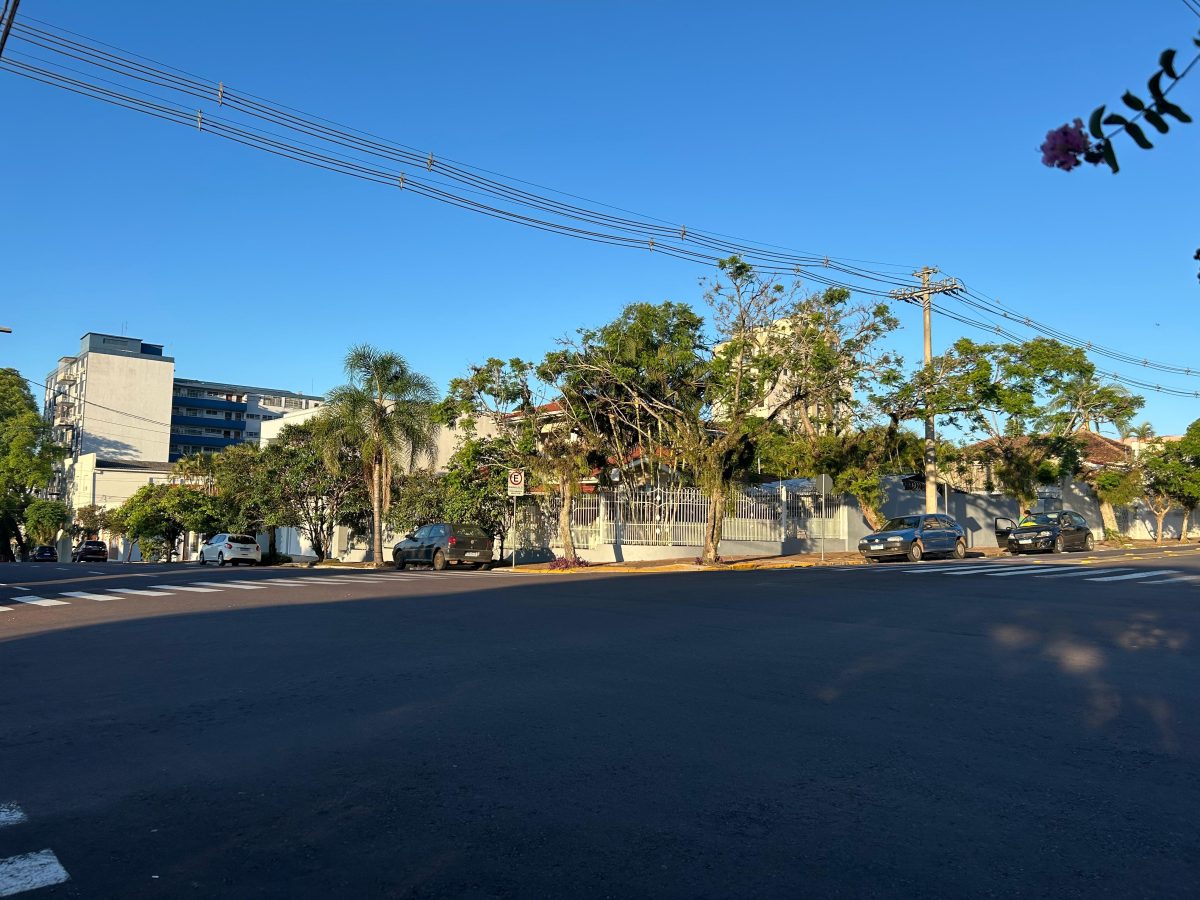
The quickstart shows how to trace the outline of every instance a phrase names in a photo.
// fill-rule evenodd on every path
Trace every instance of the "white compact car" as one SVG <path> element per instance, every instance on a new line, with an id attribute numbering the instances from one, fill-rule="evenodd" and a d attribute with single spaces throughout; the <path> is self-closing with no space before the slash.
<path id="1" fill-rule="evenodd" d="M 199 548 L 199 562 L 203 565 L 213 561 L 219 566 L 224 566 L 227 562 L 235 566 L 241 563 L 256 565 L 261 562 L 261 549 L 253 535 L 222 533 L 214 536 Z"/>

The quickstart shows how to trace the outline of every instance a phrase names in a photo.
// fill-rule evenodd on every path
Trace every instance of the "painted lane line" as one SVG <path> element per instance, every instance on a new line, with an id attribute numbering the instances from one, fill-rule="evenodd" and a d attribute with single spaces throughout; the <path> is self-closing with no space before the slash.
<path id="1" fill-rule="evenodd" d="M 17 585 L 16 590 L 21 590 L 26 591 L 31 590 L 27 587 L 18 586 Z"/>
<path id="2" fill-rule="evenodd" d="M 274 579 L 265 579 L 264 584 L 282 587 L 296 587 L 303 584 L 303 579 L 296 579 L 276 578 Z"/>
<path id="3" fill-rule="evenodd" d="M 101 571 L 96 571 L 90 570 L 89 569 L 88 574 L 100 575 L 107 574 Z"/>
<path id="4" fill-rule="evenodd" d="M 991 571 L 998 567 L 994 564 L 986 564 L 982 565 L 957 566 L 941 568 L 936 570 L 937 574 L 953 575 L 976 574 Z"/>
<path id="5" fill-rule="evenodd" d="M 1037 572 L 1043 571 L 1047 568 L 1039 564 L 1030 566 L 1005 566 L 1002 571 L 987 572 L 985 577 L 1007 577 L 1017 575 L 1032 575 Z"/>
<path id="6" fill-rule="evenodd" d="M 18 804 L 12 803 L 0 803 L 0 828 L 20 824 L 27 821 L 27 816 Z"/>
<path id="7" fill-rule="evenodd" d="M 335 585 L 340 583 L 340 579 L 331 578 L 309 577 L 302 577 L 304 578 L 298 579 L 301 584 L 316 584 Z"/>
<path id="8" fill-rule="evenodd" d="M 1059 578 L 1082 577 L 1121 572 L 1129 571 L 1129 567 L 1120 567 L 1095 569 L 1088 567 L 1080 567 L 1076 569 L 1077 570 L 1037 576 L 1040 578 Z"/>
<path id="9" fill-rule="evenodd" d="M 1089 581 L 1102 582 L 1120 581 L 1147 578 L 1151 578 L 1155 576 L 1170 575 L 1174 575 L 1178 574 L 1178 570 L 1168 569 L 1163 570 L 1139 571 L 1129 574 L 1111 575 L 1103 577 L 1092 577 L 1085 580 Z"/>
<path id="10" fill-rule="evenodd" d="M 81 599 L 88 599 L 103 602 L 109 601 L 114 598 L 108 596 L 94 593 L 84 592 L 76 592 L 62 592 L 61 596 L 66 596 Z"/>
<path id="11" fill-rule="evenodd" d="M 129 594 L 137 596 L 149 596 L 154 597 L 171 596 L 168 592 L 149 590 L 126 588 L 116 588 L 112 589 L 107 589 L 110 593 L 125 594 Z"/>
<path id="12" fill-rule="evenodd" d="M 266 589 L 265 585 L 250 585 L 232 581 L 225 582 L 194 582 L 190 584 L 200 587 L 206 587 L 214 589 L 222 589 L 229 588 L 245 590 L 255 590 Z"/>
<path id="13" fill-rule="evenodd" d="M 46 606 L 69 605 L 66 601 L 51 599 L 47 599 L 34 596 L 18 597 L 13 599 L 21 603 L 39 606 Z"/>
<path id="14" fill-rule="evenodd" d="M 13 608 L 4 606 L 0 606 L 0 612 L 9 611 L 13 611 Z"/>
<path id="15" fill-rule="evenodd" d="M 151 588 L 169 591 L 202 592 L 219 592 L 218 588 L 201 587 L 178 585 L 161 584 L 159 585 L 152 585 Z"/>
<path id="16" fill-rule="evenodd" d="M 38 852 L 0 859 L 0 897 L 6 897 L 69 881 L 69 876 L 52 851 L 46 849 Z"/>
<path id="17" fill-rule="evenodd" d="M 1200 581 L 1200 575 L 1185 575 L 1181 576 L 1143 582 L 1141 583 L 1150 584 L 1161 584 L 1185 582 L 1191 582 Z"/>

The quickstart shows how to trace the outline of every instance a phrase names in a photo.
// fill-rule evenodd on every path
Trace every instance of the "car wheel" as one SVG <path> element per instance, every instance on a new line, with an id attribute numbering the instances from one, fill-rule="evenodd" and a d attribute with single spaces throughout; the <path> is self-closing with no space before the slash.
<path id="1" fill-rule="evenodd" d="M 920 541 L 915 541 L 911 544 L 907 554 L 907 559 L 911 562 L 920 562 L 923 557 L 923 548 Z"/>
<path id="2" fill-rule="evenodd" d="M 399 571 L 403 571 L 406 567 L 406 560 L 399 554 L 395 554 L 393 558 L 395 567 Z"/>
<path id="3" fill-rule="evenodd" d="M 1061 534 L 1054 539 L 1051 549 L 1051 552 L 1055 554 L 1060 554 L 1064 552 L 1065 546 Z"/>
<path id="4" fill-rule="evenodd" d="M 217 558 L 217 565 L 222 568 L 225 564 L 225 560 L 223 552 L 219 552 Z"/>
<path id="5" fill-rule="evenodd" d="M 878 558 L 868 556 L 864 558 L 867 564 L 878 564 L 881 560 Z"/>
<path id="6" fill-rule="evenodd" d="M 1094 536 L 1089 532 L 1085 539 L 1084 546 L 1084 551 L 1090 551 L 1094 550 L 1095 544 Z"/>
<path id="7" fill-rule="evenodd" d="M 967 551 L 965 541 L 959 539 L 954 546 L 953 557 L 960 560 L 965 558 Z"/>
<path id="8" fill-rule="evenodd" d="M 447 566 L 447 562 L 445 554 L 441 550 L 437 550 L 433 557 L 432 564 L 432 568 L 437 571 L 445 570 Z"/>
<path id="9" fill-rule="evenodd" d="M 199 565 L 207 565 L 207 560 L 202 551 L 199 555 Z"/>

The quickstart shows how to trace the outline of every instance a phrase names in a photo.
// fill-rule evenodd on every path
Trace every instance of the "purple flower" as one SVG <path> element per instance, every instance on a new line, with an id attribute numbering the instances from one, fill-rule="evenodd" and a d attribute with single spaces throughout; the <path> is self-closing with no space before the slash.
<path id="1" fill-rule="evenodd" d="M 1083 121 L 1077 117 L 1073 123 L 1066 124 L 1048 132 L 1045 141 L 1041 146 L 1043 164 L 1049 167 L 1060 168 L 1068 172 L 1080 164 L 1081 156 L 1091 156 L 1094 149 L 1083 129 Z"/>

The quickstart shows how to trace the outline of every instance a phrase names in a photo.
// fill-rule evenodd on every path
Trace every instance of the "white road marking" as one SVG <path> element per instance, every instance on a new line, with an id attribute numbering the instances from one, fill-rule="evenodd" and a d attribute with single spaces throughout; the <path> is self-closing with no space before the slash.
<path id="1" fill-rule="evenodd" d="M 13 608 L 10 607 L 0 606 L 0 612 L 7 611 L 13 611 Z"/>
<path id="2" fill-rule="evenodd" d="M 27 821 L 27 816 L 18 804 L 12 803 L 0 803 L 0 828 L 8 826 L 20 824 Z"/>
<path id="3" fill-rule="evenodd" d="M 303 577 L 297 580 L 304 584 L 331 584 L 335 585 L 339 583 L 339 579 L 331 578 L 309 577 Z"/>
<path id="4" fill-rule="evenodd" d="M 1058 578 L 1081 577 L 1091 576 L 1128 571 L 1129 567 L 1102 568 L 1098 569 L 1084 566 L 1080 566 L 1071 571 L 1061 572 L 1039 576 L 1041 578 Z"/>
<path id="5" fill-rule="evenodd" d="M 126 594 L 130 594 L 138 596 L 149 596 L 153 597 L 170 596 L 168 592 L 149 590 L 126 588 L 107 589 L 110 593 Z"/>
<path id="6" fill-rule="evenodd" d="M 939 574 L 955 575 L 976 574 L 993 570 L 998 567 L 996 564 L 987 564 L 983 565 L 977 565 L 963 566 L 959 565 L 933 570 L 925 570 L 928 571 L 935 571 Z"/>
<path id="7" fill-rule="evenodd" d="M 26 604 L 42 606 L 70 605 L 65 601 L 49 599 L 33 596 L 12 598 L 18 602 Z"/>
<path id="8" fill-rule="evenodd" d="M 247 590 L 253 590 L 266 589 L 264 585 L 252 585 L 231 581 L 224 582 L 196 582 L 190 583 L 196 586 L 212 588 L 213 589 L 222 589 L 229 588 Z"/>
<path id="9" fill-rule="evenodd" d="M 294 578 L 274 578 L 272 579 L 265 579 L 263 583 L 289 587 L 301 586 L 304 582 L 302 579 Z"/>
<path id="10" fill-rule="evenodd" d="M 1183 576 L 1143 582 L 1147 584 L 1161 584 L 1183 582 L 1189 582 L 1200 581 L 1200 575 L 1183 575 Z"/>
<path id="11" fill-rule="evenodd" d="M 88 574 L 100 575 L 105 574 L 103 571 L 93 570 L 88 570 Z"/>
<path id="12" fill-rule="evenodd" d="M 36 852 L 0 859 L 0 897 L 6 897 L 69 881 L 69 876 L 52 851 L 46 849 Z"/>
<path id="13" fill-rule="evenodd" d="M 1046 567 L 1038 564 L 1033 566 L 1004 566 L 1002 571 L 987 572 L 985 577 L 1005 577 L 1022 574 L 1029 575 L 1039 571 L 1044 571 Z"/>
<path id="14" fill-rule="evenodd" d="M 16 589 L 17 590 L 27 591 L 30 590 L 28 587 L 17 586 Z"/>
<path id="15" fill-rule="evenodd" d="M 150 586 L 156 589 L 162 589 L 168 591 L 205 592 L 216 592 L 220 590 L 216 588 L 178 585 L 161 584 Z"/>
<path id="16" fill-rule="evenodd" d="M 1137 571 L 1130 574 L 1111 575 L 1104 577 L 1094 577 L 1085 579 L 1089 581 L 1106 582 L 1148 578 L 1164 575 L 1173 575 L 1178 574 L 1178 570 L 1168 569 L 1163 570 L 1141 571 Z"/>
<path id="17" fill-rule="evenodd" d="M 87 599 L 104 602 L 114 598 L 94 593 L 84 592 L 63 592 L 61 596 L 67 596 L 82 599 Z"/>

